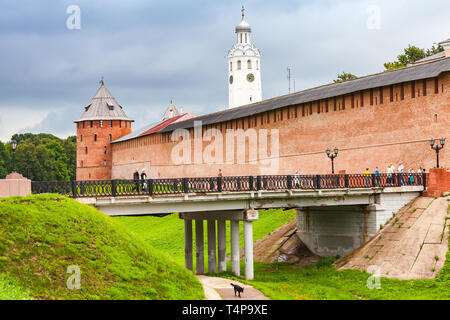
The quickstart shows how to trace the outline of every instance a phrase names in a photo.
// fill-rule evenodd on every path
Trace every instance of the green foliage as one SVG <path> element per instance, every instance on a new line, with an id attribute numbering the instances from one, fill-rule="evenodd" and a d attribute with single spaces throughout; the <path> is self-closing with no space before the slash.
<path id="1" fill-rule="evenodd" d="M 23 289 L 18 286 L 14 278 L 6 274 L 0 274 L 0 300 L 30 300 L 31 298 L 28 291 Z M 0 265 L 2 262 L 2 257 L 0 257 Z"/>
<path id="2" fill-rule="evenodd" d="M 76 176 L 76 137 L 69 137 L 66 139 L 61 139 L 50 134 L 38 134 L 27 133 L 23 134 L 16 134 L 11 137 L 18 142 L 18 146 L 16 150 L 16 171 L 28 178 L 35 181 L 64 181 L 75 180 Z M 5 145 L 0 141 L 0 179 L 4 178 L 11 170 L 12 149 L 10 145 Z"/>
<path id="3" fill-rule="evenodd" d="M 138 238 L 133 237 L 128 230 L 117 221 L 88 206 L 67 198 L 55 195 L 37 195 L 39 196 L 17 197 L 0 199 L 0 297 L 4 297 L 16 292 L 14 288 L 26 288 L 29 292 L 29 296 L 36 299 L 203 299 L 203 290 L 199 282 L 191 272 L 173 262 L 169 256 L 156 250 Z M 67 268 L 72 265 L 79 266 L 81 273 L 81 288 L 72 290 L 67 288 L 67 281 L 71 275 L 67 273 Z M 15 281 L 1 281 L 6 275 Z"/>
<path id="4" fill-rule="evenodd" d="M 338 83 L 343 82 L 350 80 L 357 79 L 358 77 L 356 75 L 349 73 L 344 72 L 340 74 L 339 73 L 336 80 L 334 80 L 334 83 Z"/>
<path id="5" fill-rule="evenodd" d="M 443 49 L 440 45 L 436 46 L 435 43 L 431 48 L 426 50 L 415 46 L 410 45 L 404 49 L 404 53 L 397 56 L 397 60 L 393 62 L 385 62 L 384 66 L 386 70 L 394 70 L 406 67 L 407 64 L 415 62 L 424 58 L 438 53 L 443 51 Z"/>

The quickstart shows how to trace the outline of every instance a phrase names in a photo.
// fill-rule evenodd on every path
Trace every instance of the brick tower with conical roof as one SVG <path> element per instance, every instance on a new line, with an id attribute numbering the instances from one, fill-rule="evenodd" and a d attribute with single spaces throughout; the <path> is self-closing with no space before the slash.
<path id="1" fill-rule="evenodd" d="M 80 118 L 75 122 L 77 126 L 77 168 L 76 177 L 78 181 L 83 180 L 107 180 L 111 179 L 112 160 L 111 145 L 112 141 L 132 132 L 131 125 L 133 121 L 128 117 L 104 84 L 102 79 L 99 88 L 89 104 L 85 108 L 85 110 Z"/>

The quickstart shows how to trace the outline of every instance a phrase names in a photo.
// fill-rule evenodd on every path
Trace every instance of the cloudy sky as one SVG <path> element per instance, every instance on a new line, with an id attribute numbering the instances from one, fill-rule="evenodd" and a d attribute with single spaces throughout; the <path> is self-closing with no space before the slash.
<path id="1" fill-rule="evenodd" d="M 288 93 L 287 69 L 290 65 L 296 80 L 296 91 L 331 82 L 343 70 L 360 76 L 382 71 L 384 62 L 393 60 L 409 43 L 427 49 L 434 43 L 450 38 L 450 2 L 446 0 L 282 0 L 278 1 L 246 0 L 235 1 L 201 0 L 179 1 L 163 0 L 69 0 L 0 0 L 0 140 L 7 141 L 16 132 L 47 132 L 63 137 L 75 134 L 74 123 L 97 90 L 102 75 L 106 85 L 131 118 L 135 119 L 135 129 L 158 121 L 172 98 L 177 107 L 183 105 L 186 111 L 198 115 L 225 109 L 228 103 L 227 70 L 226 54 L 235 41 L 234 28 L 240 21 L 241 5 L 247 7 L 246 19 L 252 27 L 254 44 L 261 50 L 263 56 L 261 60 L 263 99 Z M 80 8 L 80 29 L 67 28 L 67 20 L 73 27 L 73 11 L 67 14 L 67 8 L 74 5 Z"/>

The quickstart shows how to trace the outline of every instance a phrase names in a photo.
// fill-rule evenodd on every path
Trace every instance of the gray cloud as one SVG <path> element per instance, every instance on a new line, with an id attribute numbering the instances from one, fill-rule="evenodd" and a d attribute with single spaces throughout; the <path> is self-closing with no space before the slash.
<path id="1" fill-rule="evenodd" d="M 64 137 L 75 132 L 74 120 L 78 118 L 96 91 L 101 76 L 105 76 L 105 84 L 130 116 L 136 120 L 135 127 L 142 127 L 159 119 L 171 99 L 190 113 L 202 114 L 226 108 L 228 100 L 226 53 L 234 43 L 234 27 L 240 20 L 240 1 L 99 1 L 12 1 L 0 0 L 0 120 L 4 123 L 5 113 L 17 113 L 16 120 L 24 110 L 42 111 L 43 117 L 31 116 L 24 123 L 10 124 L 0 131 L 0 140 L 7 140 L 13 133 L 21 131 L 50 132 Z M 342 71 L 363 75 L 382 71 L 384 62 L 394 59 L 409 43 L 428 48 L 434 42 L 450 38 L 450 22 L 447 16 L 450 6 L 449 1 L 429 0 L 426 6 L 419 0 L 380 1 L 332 0 L 306 1 L 266 1 L 248 0 L 246 4 L 248 21 L 252 26 L 254 43 L 261 49 L 263 56 L 261 64 L 262 74 L 263 97 L 268 98 L 287 93 L 286 66 L 291 66 L 295 75 L 297 91 L 330 82 Z M 81 30 L 70 31 L 66 27 L 66 7 L 72 3 L 81 7 Z M 379 5 L 381 12 L 381 30 L 369 30 L 365 24 L 368 18 L 367 5 Z"/>

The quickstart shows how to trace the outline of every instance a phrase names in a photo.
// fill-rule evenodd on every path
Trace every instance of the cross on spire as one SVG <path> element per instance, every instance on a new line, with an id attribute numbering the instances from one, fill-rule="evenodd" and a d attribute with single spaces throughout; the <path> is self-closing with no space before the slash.
<path id="1" fill-rule="evenodd" d="M 241 10 L 242 14 L 242 19 L 244 19 L 245 13 L 245 9 L 243 5 Z"/>
<path id="2" fill-rule="evenodd" d="M 102 76 L 100 81 L 99 82 L 99 83 L 101 86 L 104 85 L 104 77 Z"/>

